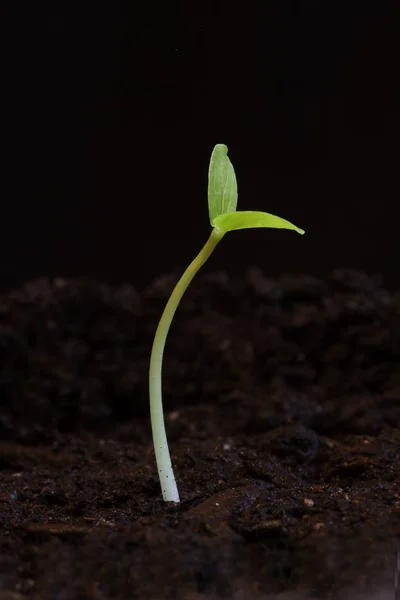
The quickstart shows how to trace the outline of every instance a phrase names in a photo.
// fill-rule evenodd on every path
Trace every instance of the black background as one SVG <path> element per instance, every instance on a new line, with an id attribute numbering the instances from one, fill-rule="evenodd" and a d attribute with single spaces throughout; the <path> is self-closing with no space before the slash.
<path id="1" fill-rule="evenodd" d="M 269 0 L 241 2 L 199 0 L 179 3 L 65 2 L 10 3 L 9 13 L 3 20 L 9 32 L 3 57 L 3 118 L 5 123 L 1 233 L 1 286 L 4 290 L 38 276 L 89 276 L 112 282 L 130 281 L 140 288 L 156 276 L 187 265 L 209 236 L 206 194 L 208 161 L 214 143 L 227 143 L 239 183 L 239 209 L 265 210 L 287 218 L 308 231 L 303 238 L 292 232 L 256 230 L 228 234 L 213 256 L 207 269 L 226 267 L 239 273 L 249 264 L 259 264 L 267 273 L 300 272 L 323 275 L 336 267 L 362 268 L 370 273 L 381 272 L 388 287 L 400 287 L 398 266 L 399 228 L 398 141 L 399 135 L 399 43 L 400 5 L 399 1 L 354 2 Z"/>

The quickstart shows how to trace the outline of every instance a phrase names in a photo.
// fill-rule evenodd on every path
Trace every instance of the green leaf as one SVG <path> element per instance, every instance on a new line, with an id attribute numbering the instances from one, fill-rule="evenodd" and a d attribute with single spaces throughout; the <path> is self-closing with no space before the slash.
<path id="1" fill-rule="evenodd" d="M 208 194 L 209 216 L 212 225 L 214 220 L 218 216 L 235 211 L 237 204 L 238 195 L 236 178 L 234 169 L 228 157 L 228 149 L 226 145 L 222 144 L 217 144 L 214 148 L 210 160 L 208 178 Z"/>
<path id="2" fill-rule="evenodd" d="M 304 230 L 297 227 L 288 221 L 277 216 L 268 213 L 255 211 L 238 211 L 226 214 L 222 214 L 213 219 L 211 224 L 224 233 L 235 230 L 251 228 L 278 228 L 294 230 L 300 234 L 304 234 Z"/>

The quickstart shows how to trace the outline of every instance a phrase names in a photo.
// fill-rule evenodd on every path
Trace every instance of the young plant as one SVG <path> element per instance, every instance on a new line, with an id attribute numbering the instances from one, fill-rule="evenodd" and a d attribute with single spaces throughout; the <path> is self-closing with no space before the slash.
<path id="1" fill-rule="evenodd" d="M 213 150 L 210 161 L 208 177 L 208 197 L 209 217 L 212 228 L 210 236 L 204 247 L 188 267 L 176 285 L 167 303 L 158 325 L 153 343 L 150 361 L 149 380 L 150 412 L 154 447 L 162 493 L 164 501 L 179 502 L 179 495 L 171 462 L 164 421 L 162 401 L 162 365 L 163 355 L 166 339 L 174 314 L 183 295 L 194 276 L 209 257 L 217 245 L 226 233 L 230 231 L 251 228 L 280 228 L 293 230 L 301 234 L 305 232 L 286 220 L 268 213 L 255 211 L 236 211 L 238 193 L 234 169 L 228 157 L 228 148 L 222 144 L 217 144 Z"/>

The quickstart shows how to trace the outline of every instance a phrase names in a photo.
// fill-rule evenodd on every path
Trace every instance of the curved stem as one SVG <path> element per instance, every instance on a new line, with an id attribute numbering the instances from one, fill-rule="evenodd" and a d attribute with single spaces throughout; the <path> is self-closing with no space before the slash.
<path id="1" fill-rule="evenodd" d="M 174 315 L 181 298 L 195 275 L 209 257 L 224 234 L 219 230 L 214 228 L 207 242 L 198 255 L 188 267 L 175 287 L 167 303 L 158 325 L 153 343 L 150 361 L 149 380 L 150 411 L 153 440 L 158 471 L 164 501 L 179 502 L 179 495 L 172 467 L 165 428 L 162 400 L 162 366 L 163 354 L 167 335 Z"/>

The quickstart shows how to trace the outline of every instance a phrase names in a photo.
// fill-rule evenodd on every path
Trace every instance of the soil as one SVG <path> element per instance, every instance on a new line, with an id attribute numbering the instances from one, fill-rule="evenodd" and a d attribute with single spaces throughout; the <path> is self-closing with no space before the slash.
<path id="1" fill-rule="evenodd" d="M 41 279 L 0 297 L 0 600 L 127 600 L 134 599 L 269 598 L 394 598 L 396 559 L 400 536 L 400 294 L 387 292 L 378 278 L 354 271 L 336 271 L 323 280 L 298 275 L 270 279 L 254 267 L 242 278 L 221 272 L 197 276 L 180 305 L 167 342 L 164 369 L 164 405 L 171 452 L 182 501 L 176 505 L 162 502 L 154 457 L 148 414 L 147 371 L 154 330 L 178 274 L 162 278 L 140 293 L 129 285 L 113 287 L 88 280 Z"/>

